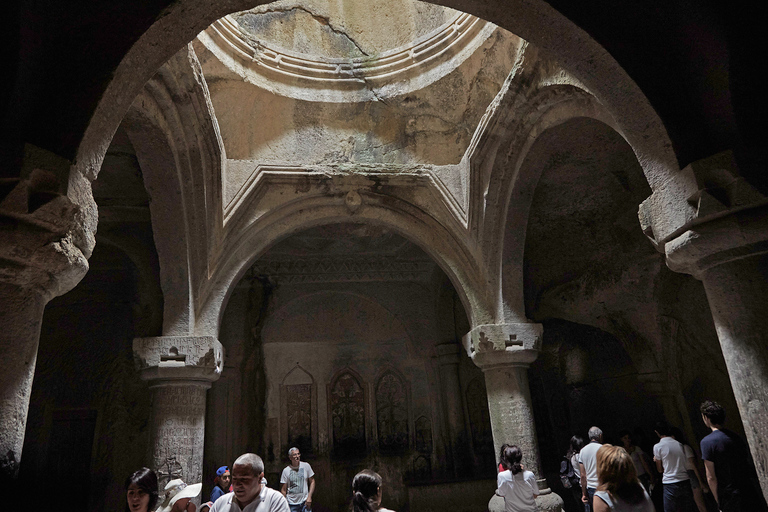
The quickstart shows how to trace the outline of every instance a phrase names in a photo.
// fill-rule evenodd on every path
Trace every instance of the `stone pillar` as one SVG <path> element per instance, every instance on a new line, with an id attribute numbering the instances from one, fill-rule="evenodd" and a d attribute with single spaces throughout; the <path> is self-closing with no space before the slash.
<path id="1" fill-rule="evenodd" d="M 703 282 L 735 396 L 764 495 L 768 496 L 768 349 L 768 221 L 768 199 L 739 177 L 732 155 L 726 152 L 689 165 L 673 180 L 656 189 L 653 195 L 641 205 L 639 214 L 643 230 L 659 250 L 664 252 L 669 269 L 692 275 Z"/>
<path id="2" fill-rule="evenodd" d="M 461 397 L 462 393 L 459 379 L 458 368 L 460 347 L 454 343 L 436 345 L 440 370 L 441 389 L 443 397 L 443 406 L 449 439 L 454 476 L 458 476 L 461 472 L 467 451 L 466 446 L 461 446 L 465 424 Z"/>
<path id="3" fill-rule="evenodd" d="M 734 215 L 699 226 L 667 244 L 667 261 L 671 269 L 692 274 L 703 282 L 742 421 L 764 495 L 768 496 L 768 403 L 768 204 L 752 211 Z M 765 238 L 749 243 L 744 229 Z M 708 251 L 712 246 L 722 250 L 729 240 L 733 246 L 724 250 Z M 733 229 L 732 223 L 739 223 L 738 229 Z"/>
<path id="4" fill-rule="evenodd" d="M 150 467 L 158 472 L 163 485 L 172 478 L 181 478 L 189 484 L 202 481 L 202 470 L 205 426 L 206 390 L 210 388 L 212 382 L 219 378 L 223 365 L 222 348 L 220 342 L 211 336 L 163 336 L 150 338 L 136 338 L 133 343 L 134 357 L 142 380 L 148 381 L 153 392 L 150 439 Z"/>
<path id="5" fill-rule="evenodd" d="M 537 501 L 538 510 L 555 511 L 562 509 L 563 500 L 550 490 L 541 471 L 540 459 L 527 372 L 528 367 L 537 358 L 541 341 L 542 325 L 532 323 L 481 325 L 474 328 L 464 337 L 465 347 L 471 359 L 485 374 L 488 402 L 495 449 L 497 454 L 504 443 L 519 445 L 522 451 L 524 467 L 536 474 L 540 495 Z M 498 510 L 498 499 L 491 499 L 489 510 Z"/>
<path id="6" fill-rule="evenodd" d="M 17 477 L 23 447 L 28 409 L 35 368 L 43 311 L 49 300 L 70 290 L 82 279 L 88 268 L 86 257 L 90 248 L 82 249 L 75 244 L 80 238 L 82 215 L 80 208 L 59 192 L 60 181 L 68 172 L 69 162 L 37 148 L 27 145 L 21 179 L 0 180 L 0 192 L 6 192 L 0 199 L 0 360 L 4 364 L 0 376 L 0 487 Z"/>
<path id="7" fill-rule="evenodd" d="M 764 495 L 768 497 L 768 257 L 765 253 L 723 263 L 701 273 L 736 400 Z"/>

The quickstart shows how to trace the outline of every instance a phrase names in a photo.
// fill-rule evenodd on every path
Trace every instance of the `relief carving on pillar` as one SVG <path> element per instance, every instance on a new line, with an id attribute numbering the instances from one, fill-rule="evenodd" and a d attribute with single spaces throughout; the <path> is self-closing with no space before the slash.
<path id="1" fill-rule="evenodd" d="M 180 464 L 182 477 L 187 481 L 200 481 L 202 477 L 201 463 L 204 443 L 204 430 L 206 395 L 206 388 L 198 386 L 164 386 L 155 389 L 153 405 L 153 429 L 155 433 L 152 439 L 151 451 L 153 468 L 164 468 L 171 458 Z"/>
<path id="2" fill-rule="evenodd" d="M 407 450 L 409 445 L 408 405 L 406 385 L 401 378 L 391 371 L 387 371 L 378 381 L 375 392 L 377 415 L 377 424 L 379 447 L 382 451 L 395 452 Z"/>
<path id="3" fill-rule="evenodd" d="M 471 381 L 466 390 L 466 400 L 467 408 L 472 434 L 472 440 L 475 452 L 478 455 L 489 453 L 493 453 L 494 449 L 487 395 L 483 379 L 481 377 L 477 377 Z"/>
<path id="4" fill-rule="evenodd" d="M 366 451 L 365 422 L 365 395 L 362 382 L 349 370 L 345 370 L 334 379 L 329 387 L 329 404 L 331 420 L 333 447 L 335 455 L 343 457 L 361 457 L 365 455 Z"/>

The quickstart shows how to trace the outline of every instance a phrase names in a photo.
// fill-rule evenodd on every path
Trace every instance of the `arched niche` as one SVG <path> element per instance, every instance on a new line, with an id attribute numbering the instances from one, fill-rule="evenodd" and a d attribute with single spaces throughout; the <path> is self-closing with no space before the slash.
<path id="1" fill-rule="evenodd" d="M 301 453 L 311 456 L 318 444 L 317 389 L 317 384 L 310 373 L 297 363 L 295 367 L 288 371 L 280 385 L 280 393 L 281 447 L 284 451 L 291 447 L 298 447 Z"/>
<path id="2" fill-rule="evenodd" d="M 376 411 L 376 430 L 379 450 L 383 453 L 404 453 L 411 447 L 412 417 L 410 394 L 410 385 L 400 372 L 393 367 L 387 367 L 382 370 L 377 377 L 374 384 L 373 393 Z"/>
<path id="3" fill-rule="evenodd" d="M 350 459 L 361 459 L 366 456 L 368 444 L 367 438 L 368 426 L 368 396 L 367 385 L 360 375 L 349 367 L 337 372 L 328 385 L 328 407 L 329 429 L 333 455 L 337 460 Z"/>

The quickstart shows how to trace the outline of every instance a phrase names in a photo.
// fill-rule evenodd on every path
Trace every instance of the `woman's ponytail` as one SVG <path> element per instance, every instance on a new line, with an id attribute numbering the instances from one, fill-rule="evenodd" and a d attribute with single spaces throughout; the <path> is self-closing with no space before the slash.
<path id="1" fill-rule="evenodd" d="M 354 478 L 352 485 L 353 489 L 352 504 L 352 508 L 353 512 L 375 512 L 378 508 L 376 498 L 380 490 L 382 479 L 376 472 L 366 469 L 357 474 Z"/>

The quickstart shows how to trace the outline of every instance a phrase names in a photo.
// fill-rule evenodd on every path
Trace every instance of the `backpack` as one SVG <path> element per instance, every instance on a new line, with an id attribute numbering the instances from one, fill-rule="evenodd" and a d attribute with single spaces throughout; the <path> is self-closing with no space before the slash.
<path id="1" fill-rule="evenodd" d="M 559 472 L 561 481 L 564 488 L 569 489 L 574 486 L 578 485 L 578 478 L 576 475 L 573 467 L 569 457 L 565 456 L 561 462 L 560 467 L 560 472 Z"/>

